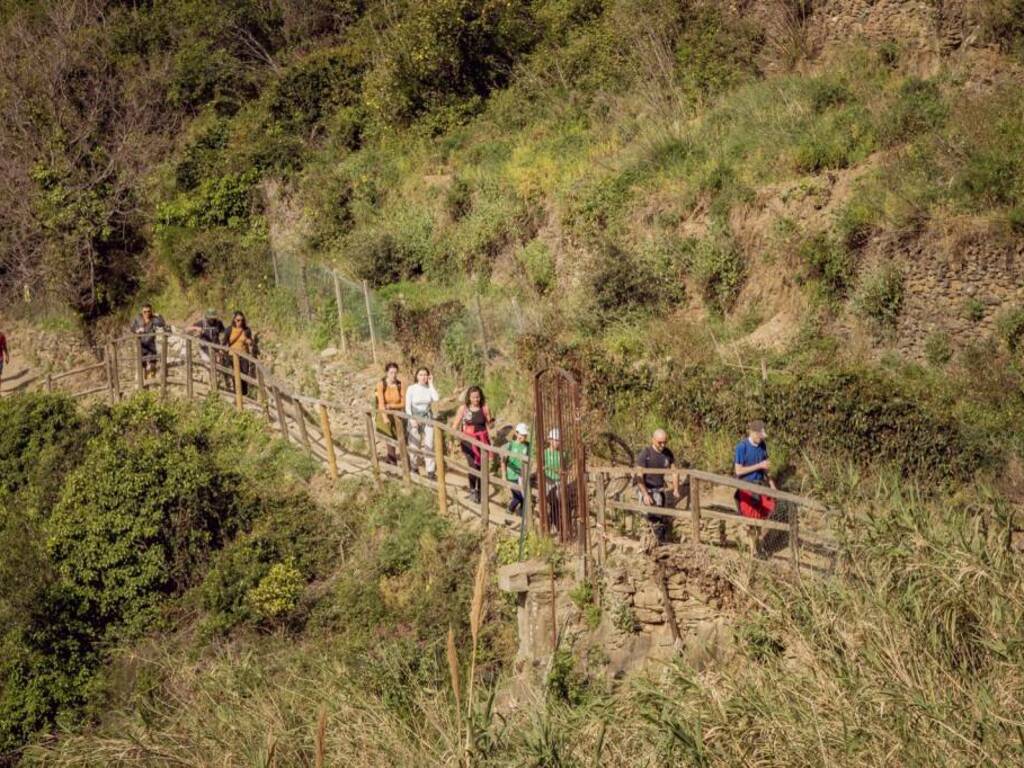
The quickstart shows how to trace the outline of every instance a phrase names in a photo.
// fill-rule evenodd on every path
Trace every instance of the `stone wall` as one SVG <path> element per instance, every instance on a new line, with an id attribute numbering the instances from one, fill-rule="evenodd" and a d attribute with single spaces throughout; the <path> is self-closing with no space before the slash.
<path id="1" fill-rule="evenodd" d="M 713 568 L 707 552 L 659 551 L 657 561 L 636 552 L 620 551 L 612 555 L 595 582 L 595 591 L 600 604 L 600 622 L 595 626 L 588 624 L 586 615 L 569 595 L 580 580 L 568 572 L 558 575 L 553 583 L 548 565 L 535 561 L 504 567 L 499 573 L 499 587 L 517 595 L 519 647 L 517 655 L 518 672 L 544 668 L 554 648 L 554 629 L 558 634 L 560 647 L 572 647 L 580 659 L 601 658 L 602 671 L 612 678 L 620 677 L 652 660 L 665 660 L 682 653 L 696 669 L 731 656 L 732 644 L 731 618 L 736 596 L 731 582 Z M 664 606 L 658 572 L 663 572 L 682 644 L 675 642 Z"/>
<path id="2" fill-rule="evenodd" d="M 864 268 L 869 269 L 880 261 L 891 260 L 900 266 L 904 275 L 904 305 L 895 330 L 895 346 L 912 359 L 924 360 L 926 341 L 934 334 L 947 334 L 955 351 L 994 334 L 996 319 L 1001 311 L 1024 303 L 1024 238 L 1008 238 L 983 225 L 948 222 L 908 242 L 890 234 L 875 240 L 868 247 Z"/>

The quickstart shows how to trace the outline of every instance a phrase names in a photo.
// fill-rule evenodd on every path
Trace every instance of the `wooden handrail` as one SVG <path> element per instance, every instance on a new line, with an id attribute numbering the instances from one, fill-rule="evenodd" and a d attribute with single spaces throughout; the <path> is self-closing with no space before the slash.
<path id="1" fill-rule="evenodd" d="M 274 376 L 260 360 L 221 344 L 199 340 L 192 335 L 171 330 L 152 333 L 160 338 L 161 352 L 171 338 L 184 342 L 179 349 L 158 355 L 161 390 L 170 385 L 183 387 L 189 397 L 194 396 L 192 355 L 199 349 L 209 353 L 209 364 L 198 368 L 210 375 L 210 392 L 233 400 L 239 409 L 258 407 L 267 421 L 275 422 L 283 438 L 290 441 L 296 432 L 303 448 L 326 465 L 331 478 L 339 476 L 338 456 L 361 454 L 336 442 L 339 436 L 364 441 L 375 477 L 387 476 L 411 479 L 407 463 L 411 457 L 433 458 L 439 468 L 438 483 L 426 483 L 447 499 L 445 479 L 446 472 L 481 480 L 480 514 L 485 526 L 490 518 L 488 507 L 495 489 L 527 490 L 527 501 L 533 497 L 529 485 L 513 482 L 490 470 L 492 458 L 521 458 L 505 448 L 478 440 L 436 419 L 415 417 L 402 410 L 385 410 L 385 414 L 398 420 L 398 438 L 377 432 L 374 420 L 381 412 L 375 409 L 353 409 L 327 399 L 303 395 L 291 390 L 291 383 Z M 701 518 L 789 532 L 793 566 L 799 570 L 799 541 L 813 539 L 800 535 L 799 508 L 804 508 L 828 514 L 835 514 L 822 503 L 805 496 L 744 481 L 734 477 L 686 467 L 659 469 L 625 466 L 589 466 L 586 473 L 584 494 L 593 492 L 598 500 L 593 519 L 599 556 L 603 561 L 609 525 L 605 512 L 612 511 L 693 520 L 693 540 L 699 543 Z M 615 477 L 633 478 L 650 475 L 672 476 L 690 479 L 690 509 L 686 511 L 628 501 L 608 492 L 607 479 Z M 794 504 L 789 521 L 747 518 L 735 511 L 700 505 L 700 483 L 747 491 Z M 75 398 L 108 391 L 115 402 L 120 396 L 120 366 L 116 364 L 118 344 L 129 344 L 134 357 L 138 354 L 139 335 L 129 333 L 107 344 L 108 355 L 113 352 L 113 365 L 107 360 L 20 383 L 18 390 L 45 378 L 48 389 L 56 381 L 101 370 L 107 371 L 107 383 L 72 393 Z M 477 447 L 484 457 L 479 470 L 460 458 L 446 456 L 438 447 L 447 438 L 451 445 L 463 444 Z M 329 420 L 331 410 L 360 416 L 366 423 L 366 434 L 335 432 Z M 410 422 L 421 424 L 440 438 L 435 449 L 414 448 L 404 439 Z M 378 444 L 398 447 L 401 458 L 398 468 L 378 463 Z M 169 368 L 183 366 L 186 378 L 167 378 Z M 234 379 L 234 392 L 217 383 L 223 377 Z M 245 395 L 241 394 L 242 382 L 256 388 Z M 241 373 L 239 363 L 244 360 L 251 373 Z M 524 465 L 525 469 L 535 463 L 527 456 Z M 138 387 L 153 387 L 139 379 Z M 74 385 L 88 387 L 90 381 Z M 531 504 L 526 501 L 527 519 Z"/>
<path id="2" fill-rule="evenodd" d="M 588 475 L 593 476 L 599 473 L 607 477 L 632 477 L 638 475 L 677 475 L 739 490 L 746 490 L 764 496 L 800 505 L 817 511 L 826 512 L 830 511 L 824 504 L 808 497 L 742 480 L 728 476 L 690 468 L 650 469 L 639 467 L 599 466 L 589 466 Z"/>

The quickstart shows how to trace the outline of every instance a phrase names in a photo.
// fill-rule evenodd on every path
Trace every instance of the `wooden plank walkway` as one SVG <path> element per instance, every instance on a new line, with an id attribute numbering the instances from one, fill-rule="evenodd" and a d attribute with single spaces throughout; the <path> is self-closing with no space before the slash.
<path id="1" fill-rule="evenodd" d="M 156 359 L 144 360 L 141 339 L 132 335 L 107 344 L 102 362 L 51 375 L 30 377 L 18 382 L 18 391 L 65 389 L 75 397 L 104 397 L 115 403 L 138 390 L 152 390 L 162 397 L 206 398 L 213 392 L 227 403 L 264 421 L 275 434 L 304 449 L 334 478 L 353 476 L 376 482 L 387 479 L 426 488 L 436 496 L 442 513 L 455 511 L 459 518 L 487 529 L 492 526 L 518 534 L 536 524 L 532 514 L 534 493 L 526 493 L 525 517 L 507 514 L 503 498 L 515 486 L 491 468 L 509 453 L 503 448 L 475 441 L 437 421 L 419 420 L 434 433 L 435 448 L 430 454 L 437 464 L 436 481 L 412 470 L 426 452 L 413 450 L 403 439 L 411 424 L 405 412 L 388 412 L 398 424 L 398 439 L 378 431 L 373 411 L 357 411 L 323 399 L 304 396 L 254 358 L 174 332 L 157 334 Z M 689 492 L 671 508 L 647 507 L 630 499 L 638 469 L 618 466 L 587 467 L 585 475 L 590 509 L 595 513 L 588 516 L 587 548 L 573 546 L 587 570 L 593 561 L 601 565 L 611 551 L 642 551 L 648 528 L 646 516 L 654 513 L 676 519 L 682 542 L 738 554 L 744 528 L 753 525 L 763 529 L 769 561 L 788 562 L 795 574 L 830 572 L 835 567 L 835 547 L 827 540 L 828 520 L 833 513 L 816 500 L 695 469 L 648 470 L 676 475 Z M 732 497 L 736 490 L 747 490 L 774 498 L 785 511 L 783 518 L 760 521 L 739 517 Z M 478 446 L 484 457 L 483 474 L 446 450 L 464 442 Z M 469 500 L 469 476 L 478 476 L 486 488 L 479 502 Z M 398 463 L 387 463 L 380 454 L 389 446 L 398 450 Z M 334 424 L 364 423 L 358 431 L 335 431 Z M 529 457 L 525 458 L 523 476 L 531 476 Z"/>

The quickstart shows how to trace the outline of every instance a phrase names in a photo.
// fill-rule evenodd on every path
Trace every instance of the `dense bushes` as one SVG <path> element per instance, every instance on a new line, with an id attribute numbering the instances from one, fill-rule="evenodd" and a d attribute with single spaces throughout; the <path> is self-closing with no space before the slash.
<path id="1" fill-rule="evenodd" d="M 259 556 L 238 557 L 256 597 L 249 598 L 250 612 L 240 615 L 222 601 L 210 607 L 214 629 L 251 618 L 270 620 L 282 615 L 281 601 L 295 593 L 294 571 L 301 574 L 301 586 L 321 572 L 332 543 L 317 509 L 302 490 L 294 489 L 283 456 L 260 445 L 271 439 L 244 419 L 225 419 L 217 402 L 189 411 L 142 396 L 117 406 L 81 414 L 70 400 L 41 394 L 0 401 L 0 459 L 6 496 L 0 506 L 0 546 L 9 554 L 0 560 L 0 649 L 0 754 L 6 754 L 58 715 L 73 717 L 95 683 L 104 648 L 152 629 L 168 598 L 201 583 L 210 556 L 232 541 L 226 552 L 256 548 Z"/>

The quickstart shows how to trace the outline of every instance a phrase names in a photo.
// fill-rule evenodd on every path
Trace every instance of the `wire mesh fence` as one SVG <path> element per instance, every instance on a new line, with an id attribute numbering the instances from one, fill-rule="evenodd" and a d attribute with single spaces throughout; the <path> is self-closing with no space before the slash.
<path id="1" fill-rule="evenodd" d="M 365 281 L 353 280 L 324 265 L 306 263 L 301 259 L 271 251 L 275 287 L 292 296 L 302 319 L 313 327 L 317 336 L 325 346 L 336 346 L 342 353 L 349 353 L 355 348 L 367 349 L 377 363 L 379 347 L 393 338 L 393 330 L 386 304 Z"/>

